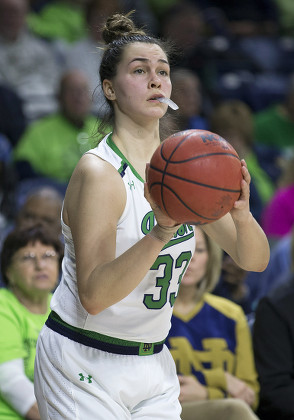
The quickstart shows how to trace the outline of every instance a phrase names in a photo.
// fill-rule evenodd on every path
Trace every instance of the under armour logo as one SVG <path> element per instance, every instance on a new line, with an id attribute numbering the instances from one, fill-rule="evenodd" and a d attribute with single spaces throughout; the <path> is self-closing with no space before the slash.
<path id="1" fill-rule="evenodd" d="M 131 191 L 133 187 L 135 190 L 135 185 L 133 179 L 130 183 L 129 181 L 128 184 L 130 188 Z"/>
<path id="2" fill-rule="evenodd" d="M 88 380 L 88 383 L 92 383 L 92 377 L 93 376 L 89 375 L 87 377 L 85 376 L 81 373 L 79 373 L 80 379 L 80 381 L 83 381 Z"/>

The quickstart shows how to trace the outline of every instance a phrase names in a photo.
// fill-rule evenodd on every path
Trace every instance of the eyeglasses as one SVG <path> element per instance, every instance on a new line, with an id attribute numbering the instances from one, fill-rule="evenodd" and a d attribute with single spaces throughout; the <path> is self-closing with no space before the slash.
<path id="1" fill-rule="evenodd" d="M 39 257 L 35 253 L 31 252 L 18 257 L 18 261 L 24 264 L 31 265 L 36 265 L 37 261 L 38 263 L 42 262 L 44 264 L 50 264 L 57 261 L 59 257 L 59 255 L 54 251 L 50 251 L 48 250 Z"/>

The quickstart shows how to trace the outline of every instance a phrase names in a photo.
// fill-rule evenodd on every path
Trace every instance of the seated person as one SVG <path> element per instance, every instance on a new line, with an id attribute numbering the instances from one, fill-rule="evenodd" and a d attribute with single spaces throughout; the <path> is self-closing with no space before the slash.
<path id="1" fill-rule="evenodd" d="M 14 147 L 23 133 L 25 129 L 28 122 L 24 114 L 23 103 L 21 99 L 14 89 L 7 85 L 0 82 L 0 133 L 4 135 L 8 140 L 13 148 Z"/>
<path id="2" fill-rule="evenodd" d="M 82 38 L 86 33 L 86 24 L 84 14 L 85 4 L 88 2 L 76 0 L 51 0 L 40 9 L 37 13 L 32 10 L 28 17 L 28 25 L 31 31 L 37 36 L 52 42 L 56 40 L 62 40 L 65 42 L 69 43 Z"/>
<path id="3" fill-rule="evenodd" d="M 289 78 L 287 87 L 285 97 L 277 103 L 272 104 L 258 112 L 254 114 L 254 135 L 255 141 L 259 144 L 274 148 L 287 155 L 289 152 L 293 154 L 294 148 L 293 144 L 294 128 L 294 73 Z"/>
<path id="4" fill-rule="evenodd" d="M 176 363 L 181 388 L 180 399 L 182 404 L 195 402 L 195 413 L 199 414 L 197 407 L 198 401 L 231 398 L 241 400 L 247 405 L 247 416 L 234 418 L 256 418 L 253 411 L 257 406 L 259 387 L 254 362 L 250 332 L 244 312 L 238 305 L 226 299 L 215 296 L 209 293 L 214 287 L 219 278 L 222 260 L 222 253 L 212 240 L 208 238 L 200 228 L 195 227 L 196 247 L 195 253 L 182 280 L 178 295 L 174 305 L 171 329 L 167 339 L 167 344 Z"/>
<path id="5" fill-rule="evenodd" d="M 269 203 L 265 207 L 262 214 L 261 224 L 271 244 L 289 234 L 294 226 L 294 156 L 286 162 L 278 182 L 278 187 Z"/>
<path id="6" fill-rule="evenodd" d="M 294 401 L 293 397 L 294 381 L 294 273 L 293 269 L 288 276 L 288 281 L 274 289 L 265 297 L 260 300 L 256 311 L 253 329 L 253 340 L 255 359 L 260 385 L 260 403 L 258 409 L 258 414 L 261 420 L 289 420 L 294 418 Z"/>
<path id="7" fill-rule="evenodd" d="M 29 228 L 13 230 L 6 238 L 3 245 L 1 257 L 1 270 L 6 287 L 0 289 L 0 377 L 0 419 L 6 419 L 17 420 L 23 418 L 34 420 L 40 419 L 33 388 L 35 349 L 38 335 L 50 311 L 49 307 L 52 293 L 58 282 L 61 261 L 63 253 L 63 246 L 58 237 L 43 227 L 36 225 Z"/>
<path id="8" fill-rule="evenodd" d="M 275 186 L 270 178 L 262 168 L 254 148 L 253 114 L 248 106 L 243 102 L 239 100 L 225 100 L 215 107 L 210 117 L 210 130 L 220 135 L 224 138 L 235 148 L 241 159 L 245 159 L 249 171 L 251 175 L 252 181 L 250 187 L 250 198 L 251 210 L 255 218 L 260 221 L 261 214 L 264 207 L 270 200 L 275 190 Z"/>
<path id="9" fill-rule="evenodd" d="M 12 147 L 7 137 L 0 132 L 0 243 L 4 237 L 6 229 L 10 225 L 14 218 L 16 213 L 16 191 L 18 182 L 14 167 L 12 161 Z"/>
<path id="10" fill-rule="evenodd" d="M 62 183 L 67 183 L 78 161 L 83 154 L 98 142 L 98 138 L 96 134 L 97 128 L 97 118 L 91 114 L 91 96 L 89 92 L 88 78 L 78 70 L 72 70 L 64 74 L 60 82 L 59 100 L 60 106 L 59 112 L 45 117 L 31 124 L 24 133 L 17 145 L 14 151 L 14 158 L 20 179 L 29 178 L 35 176 L 43 176 Z"/>
<path id="11" fill-rule="evenodd" d="M 219 282 L 213 291 L 214 294 L 224 297 L 233 301 L 241 306 L 248 317 L 254 321 L 254 314 L 259 300 L 279 285 L 285 282 L 288 275 L 292 268 L 291 259 L 294 265 L 294 258 L 291 256 L 294 255 L 294 227 L 291 233 L 285 236 L 272 245 L 269 263 L 264 272 L 248 272 L 237 266 L 235 262 L 228 256 L 225 256 L 222 267 L 222 274 Z"/>
<path id="12" fill-rule="evenodd" d="M 61 233 L 61 213 L 63 197 L 54 187 L 44 186 L 30 191 L 25 198 L 18 211 L 13 221 L 7 225 L 0 236 L 0 251 L 4 240 L 8 234 L 15 228 L 23 228 L 38 224 L 42 225 L 60 238 L 60 239 L 63 244 L 63 237 Z M 4 286 L 3 280 L 0 272 L 0 287 Z"/>
<path id="13" fill-rule="evenodd" d="M 44 185 L 31 190 L 26 196 L 20 208 L 16 217 L 16 223 L 17 227 L 22 227 L 34 224 L 41 224 L 61 237 L 61 215 L 63 196 L 60 191 L 52 187 Z"/>
<path id="14" fill-rule="evenodd" d="M 27 21 L 29 14 L 29 4 L 28 0 L 0 0 L 0 83 L 13 89 L 22 101 L 22 109 L 25 119 L 30 122 L 43 116 L 56 111 L 57 106 L 56 97 L 58 80 L 60 76 L 60 71 L 57 59 L 51 46 L 38 36 L 36 36 L 28 30 Z M 13 113 L 18 112 L 15 107 Z M 15 137 L 13 141 L 18 140 Z"/>
<path id="15" fill-rule="evenodd" d="M 95 115 L 102 116 L 108 111 L 108 106 L 104 96 L 101 84 L 98 78 L 98 70 L 100 66 L 105 45 L 102 37 L 102 33 L 99 29 L 103 23 L 106 17 L 111 15 L 121 9 L 121 5 L 119 0 L 89 0 L 85 6 L 85 17 L 88 28 L 87 35 L 73 43 L 67 45 L 62 53 L 62 65 L 65 70 L 70 70 L 77 69 L 84 72 L 88 78 L 91 96 L 92 96 L 92 111 Z"/>
<path id="16" fill-rule="evenodd" d="M 173 86 L 171 98 L 179 107 L 176 114 L 172 118 L 176 120 L 177 131 L 189 129 L 197 129 L 208 130 L 208 122 L 204 110 L 204 98 L 202 90 L 202 84 L 197 74 L 188 68 L 180 67 L 174 69 L 171 75 L 172 86 Z"/>

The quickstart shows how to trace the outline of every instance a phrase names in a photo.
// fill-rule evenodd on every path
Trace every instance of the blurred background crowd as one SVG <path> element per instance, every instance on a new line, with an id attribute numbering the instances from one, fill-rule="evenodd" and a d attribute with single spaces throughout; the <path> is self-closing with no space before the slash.
<path id="1" fill-rule="evenodd" d="M 97 144 L 97 126 L 107 110 L 99 82 L 99 65 L 103 51 L 100 28 L 106 17 L 116 12 L 134 11 L 135 22 L 153 35 L 172 40 L 178 51 L 172 66 L 173 100 L 180 106 L 177 112 L 169 111 L 175 131 L 192 128 L 209 130 L 219 134 L 231 143 L 241 157 L 246 160 L 251 176 L 251 211 L 266 232 L 271 246 L 271 258 L 268 268 L 262 273 L 245 272 L 224 254 L 218 279 L 210 293 L 236 303 L 244 313 L 253 339 L 255 359 L 260 387 L 260 406 L 258 414 L 263 419 L 294 419 L 294 403 L 286 392 L 294 388 L 294 317 L 290 317 L 294 301 L 292 287 L 294 268 L 294 0 L 4 0 L 0 0 L 0 248 L 10 231 L 38 224 L 60 237 L 60 211 L 67 183 L 76 164 L 83 153 Z M 278 362 L 284 336 L 277 340 L 273 349 L 273 331 L 268 331 L 267 320 L 289 339 L 289 359 L 282 375 Z M 273 352 L 274 358 L 263 359 L 265 352 Z M 6 288 L 8 283 L 1 278 L 1 287 Z M 288 306 L 283 299 L 293 299 Z M 274 382 L 281 373 L 281 382 Z M 251 404 L 256 410 L 256 401 Z"/>

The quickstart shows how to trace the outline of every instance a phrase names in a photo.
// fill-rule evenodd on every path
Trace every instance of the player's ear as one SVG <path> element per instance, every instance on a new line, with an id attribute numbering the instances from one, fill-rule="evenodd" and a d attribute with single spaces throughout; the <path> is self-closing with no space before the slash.
<path id="1" fill-rule="evenodd" d="M 115 100 L 116 98 L 115 92 L 111 81 L 107 79 L 104 79 L 102 85 L 105 97 L 109 100 Z"/>

